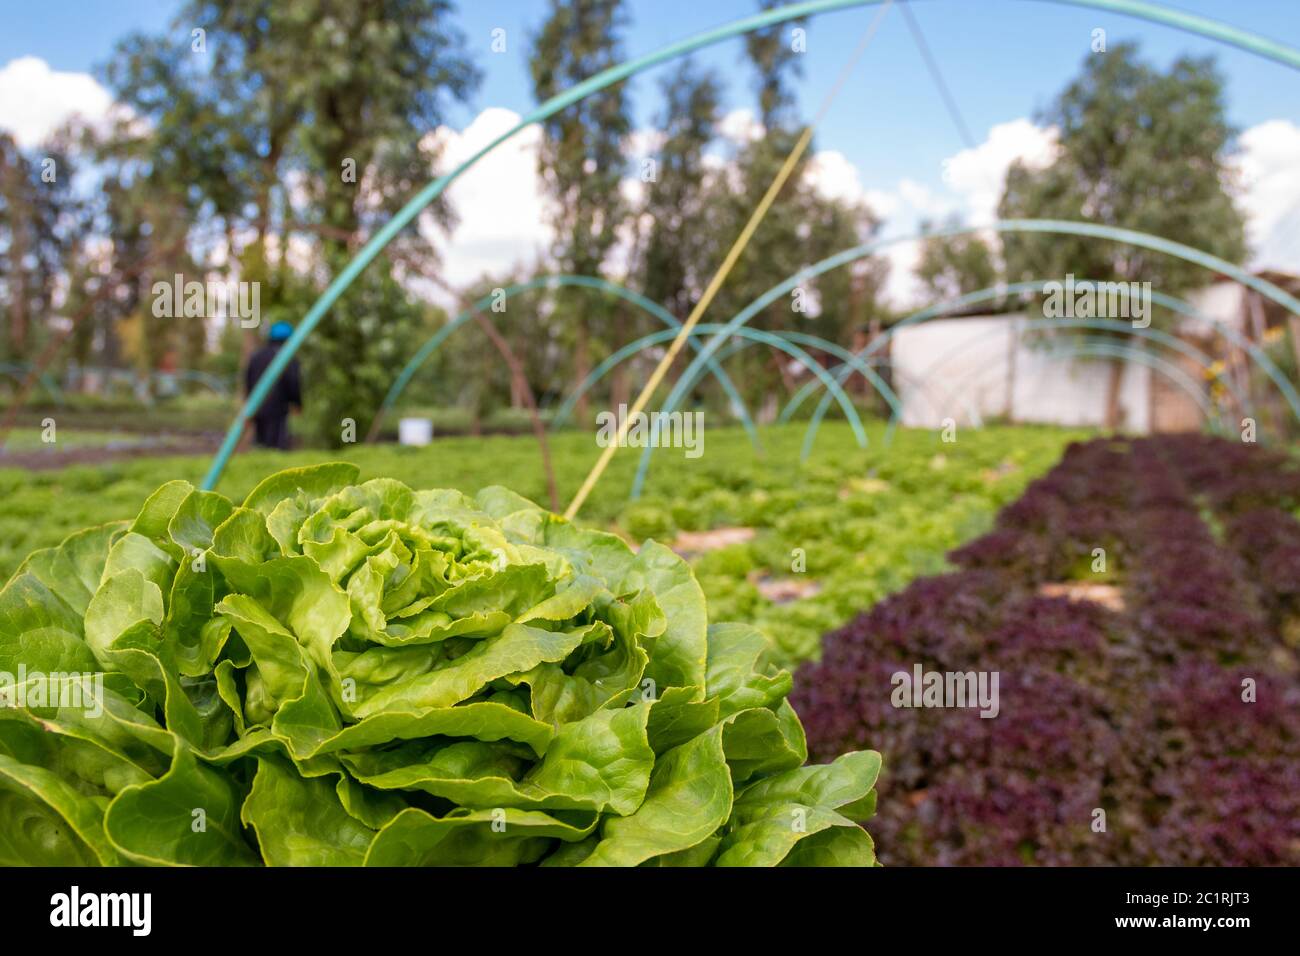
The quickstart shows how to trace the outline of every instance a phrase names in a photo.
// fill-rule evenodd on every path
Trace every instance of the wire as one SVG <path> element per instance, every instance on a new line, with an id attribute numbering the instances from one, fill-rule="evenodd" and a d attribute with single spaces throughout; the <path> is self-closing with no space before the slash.
<path id="1" fill-rule="evenodd" d="M 977 145 L 943 77 L 938 64 L 929 48 L 918 22 L 911 11 L 909 3 L 901 3 L 900 9 L 926 66 L 965 145 L 973 150 Z"/>
<path id="2" fill-rule="evenodd" d="M 522 130 L 599 91 L 661 63 L 727 39 L 775 24 L 822 13 L 869 5 L 879 0 L 802 0 L 796 3 L 765 11 L 679 41 L 654 52 L 617 64 L 553 96 L 465 160 L 418 191 L 356 254 L 340 274 L 336 276 L 304 316 L 295 333 L 288 339 L 228 428 L 201 484 L 203 490 L 213 490 L 224 471 L 247 424 L 304 341 L 354 280 L 375 259 L 380 251 L 465 171 Z M 1300 50 L 1278 41 L 1200 16 L 1169 8 L 1151 0 L 1037 0 L 1095 9 L 1107 10 L 1204 36 L 1300 70 Z"/>

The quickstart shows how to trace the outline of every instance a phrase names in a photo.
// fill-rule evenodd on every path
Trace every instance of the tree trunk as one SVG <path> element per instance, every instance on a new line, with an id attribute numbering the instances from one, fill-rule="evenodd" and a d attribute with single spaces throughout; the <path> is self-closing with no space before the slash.
<path id="1" fill-rule="evenodd" d="M 529 413 L 535 437 L 538 441 L 552 512 L 561 510 L 545 426 L 541 420 L 532 391 L 527 382 L 526 373 L 520 360 L 489 318 L 481 313 L 476 313 L 474 317 L 509 368 L 512 382 L 512 396 L 518 392 Z"/>
<path id="2" fill-rule="evenodd" d="M 611 408 L 616 411 L 622 405 L 630 404 L 630 381 L 626 362 L 622 362 L 611 371 L 610 402 Z"/>
<path id="3" fill-rule="evenodd" d="M 19 181 L 19 165 L 14 165 L 9 173 L 8 193 L 11 198 L 10 219 L 10 257 L 14 267 L 11 283 L 10 340 L 13 357 L 20 362 L 27 356 L 28 309 L 27 274 L 24 265 L 26 254 L 26 224 L 24 220 L 20 191 L 25 185 Z M 18 162 L 23 163 L 20 156 Z"/>
<path id="4" fill-rule="evenodd" d="M 584 380 L 591 370 L 589 350 L 589 339 L 585 316 L 579 315 L 576 324 L 576 336 L 574 360 L 574 380 L 575 384 Z M 575 407 L 577 421 L 581 422 L 584 428 L 588 423 L 588 405 L 587 392 L 579 397 Z"/>
<path id="5" fill-rule="evenodd" d="M 1104 425 L 1108 430 L 1117 430 L 1122 424 L 1122 417 L 1121 396 L 1124 368 L 1122 361 L 1115 359 L 1109 362 Z"/>
<path id="6" fill-rule="evenodd" d="M 788 396 L 794 391 L 798 384 L 795 378 L 788 367 L 785 358 L 785 353 L 774 350 L 770 354 L 770 358 L 782 382 L 783 388 Z M 813 374 L 810 368 L 808 374 Z"/>
<path id="7" fill-rule="evenodd" d="M 240 339 L 240 370 L 246 368 L 253 352 L 258 348 L 260 337 L 267 332 L 259 326 L 255 327 L 242 328 Z M 228 220 L 226 226 L 227 260 L 227 272 L 232 272 L 232 265 L 235 257 L 234 246 L 235 241 L 233 223 Z M 259 221 L 256 238 L 261 254 L 265 257 L 266 226 L 262 221 L 262 214 L 259 214 Z M 224 321 L 230 321 L 229 317 Z"/>
<path id="8" fill-rule="evenodd" d="M 1292 315 L 1288 317 L 1288 324 L 1292 349 L 1294 353 L 1297 368 L 1300 369 L 1300 317 Z"/>
<path id="9" fill-rule="evenodd" d="M 856 354 L 862 352 L 868 345 L 872 335 L 861 327 L 857 327 L 853 330 L 849 347 L 850 351 Z M 861 396 L 864 400 L 870 395 L 871 385 L 865 375 L 855 375 L 850 379 L 851 389 Z"/>

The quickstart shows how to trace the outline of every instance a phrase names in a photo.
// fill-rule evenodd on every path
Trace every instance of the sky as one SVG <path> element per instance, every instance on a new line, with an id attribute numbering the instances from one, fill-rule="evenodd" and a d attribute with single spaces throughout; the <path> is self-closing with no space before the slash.
<path id="1" fill-rule="evenodd" d="M 991 218 L 1004 170 L 1013 159 L 1048 162 L 1053 136 L 1040 117 L 1088 56 L 1096 29 L 1104 30 L 1108 47 L 1125 40 L 1139 41 L 1144 55 L 1163 67 L 1180 54 L 1213 55 L 1226 79 L 1228 117 L 1240 132 L 1241 205 L 1248 217 L 1255 265 L 1300 270 L 1300 72 L 1214 41 L 1120 15 L 1046 0 L 916 0 L 911 7 L 975 147 L 971 148 L 946 108 L 900 12 L 892 8 L 817 130 L 813 173 L 826 193 L 863 199 L 884 219 L 886 235 L 911 235 L 921 221 L 956 214 L 976 225 Z M 174 0 L 0 0 L 0 125 L 30 146 L 72 111 L 94 116 L 108 109 L 113 98 L 96 77 L 118 39 L 132 31 L 190 30 L 174 21 L 183 4 Z M 457 284 L 528 261 L 548 241 L 535 165 L 536 129 L 522 133 L 448 191 L 462 222 L 451 239 L 429 233 L 443 250 L 448 280 Z M 437 136 L 445 143 L 447 163 L 468 155 L 535 105 L 527 74 L 528 43 L 547 13 L 547 0 L 461 0 L 456 17 L 484 80 L 469 103 L 456 108 Z M 624 50 L 632 57 L 753 12 L 756 0 L 632 0 Z M 819 16 L 808 23 L 803 77 L 797 83 L 802 116 L 812 116 L 879 8 L 861 7 Z M 1300 47 L 1300 3 L 1295 0 L 1179 0 L 1177 6 Z M 734 38 L 695 55 L 726 81 L 727 130 L 735 137 L 751 135 L 752 76 L 742 59 L 742 41 Z M 641 74 L 630 85 L 637 128 L 649 134 L 660 106 L 659 83 L 677 67 L 671 64 Z M 889 293 L 901 305 L 919 294 L 907 273 L 916 247 L 897 247 Z M 492 53 L 493 30 L 504 29 L 506 52 Z"/>

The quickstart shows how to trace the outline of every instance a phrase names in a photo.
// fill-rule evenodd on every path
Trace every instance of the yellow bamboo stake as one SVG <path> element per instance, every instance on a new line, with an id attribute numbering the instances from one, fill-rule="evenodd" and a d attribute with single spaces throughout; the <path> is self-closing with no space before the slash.
<path id="1" fill-rule="evenodd" d="M 574 518 L 626 437 L 631 422 L 644 408 L 715 296 L 749 242 L 811 141 L 814 129 L 843 85 L 848 75 L 876 31 L 884 14 L 892 4 L 892 0 L 887 0 L 873 19 L 857 48 L 831 89 L 813 121 L 806 127 L 699 300 L 619 426 L 617 435 L 605 448 L 565 512 L 565 517 L 570 520 Z"/>
<path id="2" fill-rule="evenodd" d="M 625 439 L 630 423 L 643 409 L 684 345 L 690 333 L 702 316 L 748 243 L 811 140 L 813 130 L 810 125 L 804 131 L 726 257 L 724 261 L 662 358 L 626 416 L 622 419 L 616 438 L 607 445 L 565 513 L 565 517 L 571 519 L 575 516 L 618 448 Z"/>

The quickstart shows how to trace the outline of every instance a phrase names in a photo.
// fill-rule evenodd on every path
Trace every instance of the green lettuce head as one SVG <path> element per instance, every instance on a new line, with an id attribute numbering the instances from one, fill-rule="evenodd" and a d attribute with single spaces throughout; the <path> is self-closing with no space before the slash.
<path id="1" fill-rule="evenodd" d="M 0 672 L 9 677 L 0 711 L 0 864 L 391 865 L 677 865 L 874 864 L 872 841 L 858 823 L 873 811 L 879 755 L 865 751 L 807 768 L 803 729 L 787 701 L 791 676 L 768 665 L 762 635 L 743 624 L 708 625 L 704 598 L 685 561 L 652 540 L 635 552 L 614 535 L 578 527 L 499 487 L 472 498 L 447 490 L 416 491 L 386 478 L 358 484 L 353 465 L 333 464 L 276 473 L 238 505 L 177 480 L 151 495 L 136 520 L 86 530 L 29 557 L 0 595 Z"/>

